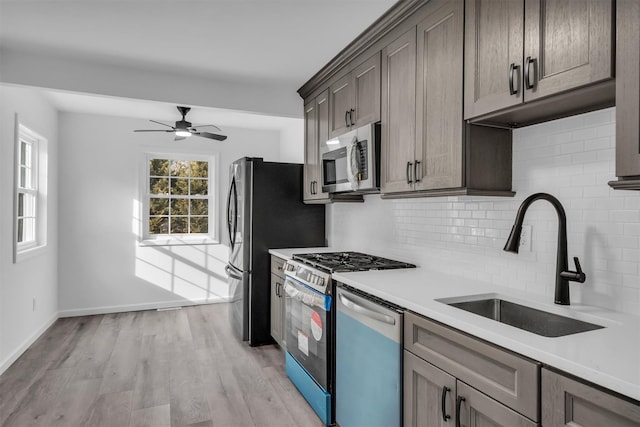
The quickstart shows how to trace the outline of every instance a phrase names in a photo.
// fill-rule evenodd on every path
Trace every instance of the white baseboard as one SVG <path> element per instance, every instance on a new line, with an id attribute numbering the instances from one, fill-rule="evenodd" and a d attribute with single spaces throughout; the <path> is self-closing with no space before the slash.
<path id="1" fill-rule="evenodd" d="M 137 311 L 158 309 L 183 306 L 187 306 L 218 303 L 229 302 L 229 297 L 215 297 L 217 298 L 212 298 L 197 300 L 183 300 L 167 301 L 152 303 L 132 304 L 126 305 L 97 307 L 78 309 L 65 310 L 59 311 L 59 318 L 73 317 L 91 315 L 106 314 L 133 311 Z"/>
<path id="2" fill-rule="evenodd" d="M 59 313 L 55 312 L 54 315 L 39 328 L 17 348 L 4 360 L 0 364 L 0 375 L 4 373 L 37 339 L 59 318 Z"/>

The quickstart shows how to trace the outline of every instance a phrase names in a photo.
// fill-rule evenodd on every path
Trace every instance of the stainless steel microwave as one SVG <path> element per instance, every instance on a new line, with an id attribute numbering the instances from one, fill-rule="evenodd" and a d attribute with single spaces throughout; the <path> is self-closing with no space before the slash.
<path id="1" fill-rule="evenodd" d="M 374 123 L 350 131 L 321 145 L 322 191 L 331 193 L 344 192 L 369 193 L 379 192 L 380 172 L 380 123 Z"/>

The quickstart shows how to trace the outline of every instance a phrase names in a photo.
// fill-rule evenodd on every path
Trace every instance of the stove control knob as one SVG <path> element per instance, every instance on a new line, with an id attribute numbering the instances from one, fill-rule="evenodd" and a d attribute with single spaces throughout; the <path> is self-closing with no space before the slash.
<path id="1" fill-rule="evenodd" d="M 320 286 L 324 286 L 324 278 L 322 278 L 318 277 L 318 283 Z"/>

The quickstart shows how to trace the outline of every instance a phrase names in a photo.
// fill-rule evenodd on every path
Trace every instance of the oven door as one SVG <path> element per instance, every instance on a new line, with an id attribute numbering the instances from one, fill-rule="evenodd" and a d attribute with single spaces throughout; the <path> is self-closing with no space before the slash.
<path id="1" fill-rule="evenodd" d="M 330 313 L 332 301 L 331 296 L 323 294 L 287 276 L 285 282 L 284 288 L 286 296 L 286 330 L 285 335 L 287 351 L 325 391 L 329 391 L 329 352 L 331 324 L 331 318 Z"/>

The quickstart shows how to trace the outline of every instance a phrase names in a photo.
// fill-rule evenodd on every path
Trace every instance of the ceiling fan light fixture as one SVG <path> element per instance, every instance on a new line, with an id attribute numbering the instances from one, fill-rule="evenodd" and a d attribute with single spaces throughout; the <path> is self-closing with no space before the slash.
<path id="1" fill-rule="evenodd" d="M 190 131 L 186 130 L 176 130 L 175 133 L 176 136 L 181 137 L 189 137 L 193 134 Z"/>

